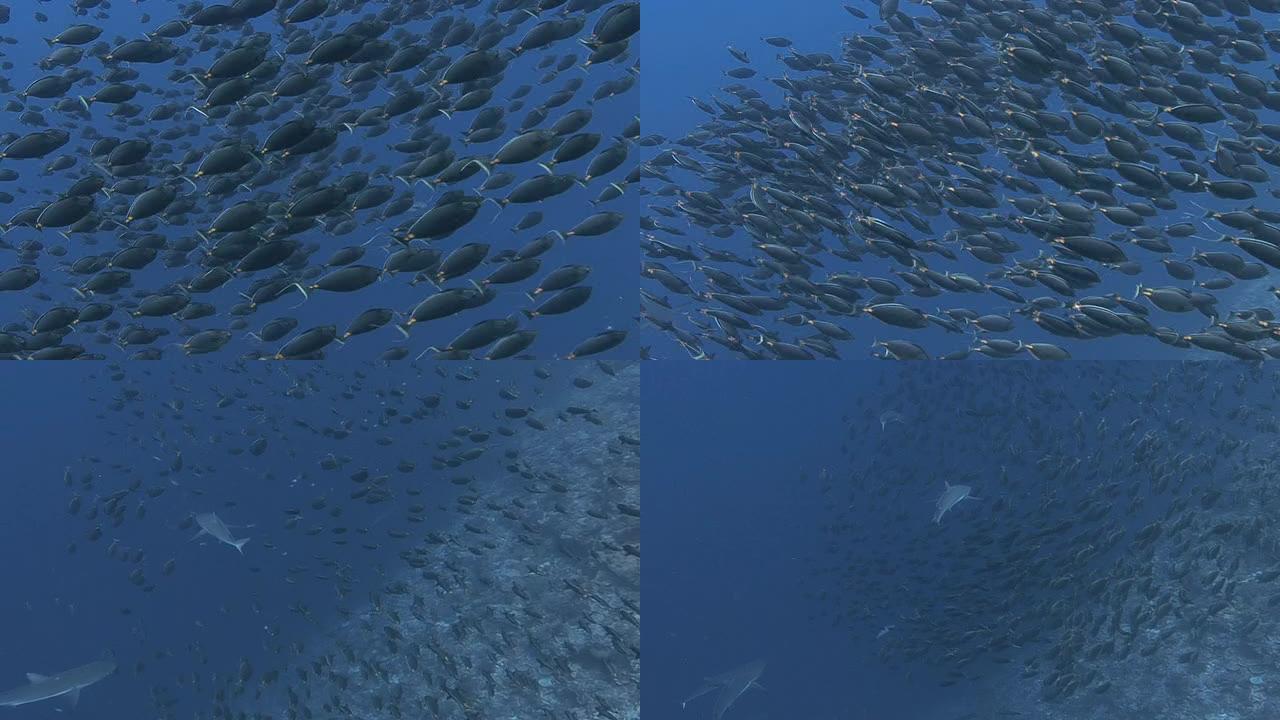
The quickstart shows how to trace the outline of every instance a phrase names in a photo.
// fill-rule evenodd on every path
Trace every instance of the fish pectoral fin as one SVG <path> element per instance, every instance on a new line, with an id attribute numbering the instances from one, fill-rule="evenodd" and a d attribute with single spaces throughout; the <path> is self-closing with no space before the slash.
<path id="1" fill-rule="evenodd" d="M 33 684 L 37 684 L 45 682 L 49 680 L 49 677 L 41 674 L 35 673 L 27 673 L 27 677 L 29 682 Z"/>
<path id="2" fill-rule="evenodd" d="M 77 705 L 79 701 L 81 688 L 77 687 L 76 688 L 67 693 L 66 696 L 68 705 L 73 708 Z"/>

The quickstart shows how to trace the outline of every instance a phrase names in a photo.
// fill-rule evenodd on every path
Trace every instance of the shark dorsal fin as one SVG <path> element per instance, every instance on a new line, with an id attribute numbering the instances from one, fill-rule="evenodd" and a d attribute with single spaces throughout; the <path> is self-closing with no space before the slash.
<path id="1" fill-rule="evenodd" d="M 49 677 L 41 674 L 35 673 L 27 673 L 27 677 L 30 683 L 37 684 L 45 682 L 49 680 Z"/>

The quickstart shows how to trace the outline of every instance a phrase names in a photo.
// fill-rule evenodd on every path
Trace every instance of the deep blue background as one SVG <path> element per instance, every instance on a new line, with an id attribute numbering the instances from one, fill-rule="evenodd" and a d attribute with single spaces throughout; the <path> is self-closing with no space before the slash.
<path id="1" fill-rule="evenodd" d="M 520 284 L 497 286 L 498 298 L 481 308 L 414 327 L 408 344 L 414 356 L 429 346 L 442 347 L 463 330 L 480 320 L 503 317 L 534 306 L 524 294 L 551 270 L 566 264 L 587 264 L 594 270 L 584 283 L 594 288 L 588 304 L 570 313 L 520 322 L 540 334 L 529 351 L 544 359 L 564 355 L 584 339 L 609 327 L 629 327 L 636 308 L 635 277 L 637 200 L 633 190 L 602 206 L 591 204 L 609 182 L 621 182 L 637 161 L 634 148 L 628 161 L 607 176 L 536 205 L 510 205 L 500 213 L 488 203 L 471 223 L 451 237 L 431 243 L 446 253 L 468 242 L 490 243 L 490 256 L 519 247 L 549 230 L 567 230 L 595 212 L 612 209 L 628 216 L 621 227 L 601 237 L 573 238 L 543 254 L 540 272 Z M 634 49 L 615 62 L 583 71 L 573 67 L 544 82 L 549 70 L 535 67 L 546 56 L 576 55 L 581 63 L 589 53 L 574 37 L 522 56 L 510 65 L 488 106 L 505 106 L 517 86 L 532 85 L 521 110 L 506 113 L 507 130 L 497 141 L 467 146 L 462 137 L 478 110 L 433 120 L 436 131 L 452 136 L 456 156 L 490 156 L 517 132 L 527 113 L 574 78 L 585 82 L 572 101 L 547 113 L 546 128 L 570 110 L 590 106 L 594 117 L 581 132 L 599 132 L 603 137 L 596 151 L 608 147 L 640 110 L 639 88 L 593 103 L 591 97 L 601 83 L 625 77 L 639 55 Z M 70 3 L 12 3 L 12 17 L 0 34 L 17 37 L 19 43 L 0 47 L 14 68 L 7 73 L 17 93 L 38 78 L 63 72 L 65 68 L 40 69 L 36 63 L 52 50 L 43 42 L 75 23 L 93 23 L 105 29 L 98 41 L 113 46 L 182 15 L 176 2 L 116 0 L 105 17 L 73 15 Z M 186 151 L 180 144 L 189 141 L 197 151 L 212 146 L 215 137 L 243 137 L 258 144 L 293 112 L 242 131 L 208 122 L 195 113 L 158 123 L 145 123 L 146 112 L 161 102 L 192 103 L 200 96 L 194 80 L 175 85 L 166 77 L 176 69 L 204 68 L 225 51 L 218 47 L 199 53 L 186 63 L 131 64 L 142 75 L 133 83 L 179 93 L 172 99 L 142 92 L 131 102 L 143 106 L 143 125 L 119 131 L 106 103 L 92 106 L 92 124 L 103 136 L 129 138 L 154 134 L 175 124 L 205 126 L 199 136 L 172 141 L 171 163 Z M 14 203 L 0 207 L 0 221 L 37 202 L 47 202 L 88 172 L 99 172 L 85 162 L 91 142 L 78 140 L 84 121 L 52 110 L 55 100 L 29 98 L 24 109 L 41 113 L 43 120 L 21 123 L 17 112 L 4 115 L 4 129 L 23 134 L 51 125 L 72 131 L 72 142 L 43 159 L 0 161 L 1 166 L 21 172 L 20 181 L 0 184 L 0 190 L 16 196 Z M 271 319 L 290 314 L 300 321 L 298 332 L 315 325 L 336 324 L 340 332 L 363 310 L 381 306 L 405 313 L 437 290 L 426 282 L 410 288 L 411 275 L 400 273 L 354 293 L 314 292 L 305 306 L 290 309 L 303 299 L 296 291 L 262 307 L 249 317 L 248 330 L 258 330 Z M 420 182 L 412 188 L 419 206 L 388 221 L 373 217 L 381 208 L 356 212 L 357 230 L 337 238 L 317 228 L 293 236 L 305 244 L 319 243 L 311 265 L 323 264 L 335 250 L 374 238 L 360 264 L 383 265 L 393 228 L 426 212 L 446 190 L 475 190 L 486 178 L 479 172 L 463 182 L 433 190 Z M 73 235 L 66 257 L 43 256 L 38 264 L 45 278 L 26 292 L 0 294 L 0 322 L 22 321 L 21 308 L 40 313 L 55 304 L 79 304 L 57 266 L 86 255 L 116 252 L 118 228 L 109 224 L 90 238 Z M 368 129 L 340 133 L 332 156 L 309 156 L 297 169 L 316 167 L 328 173 L 320 184 L 332 183 L 352 171 L 374 172 L 376 165 L 400 166 L 408 157 L 388 147 L 409 137 L 411 113 L 392 119 L 390 132 L 371 138 Z M 226 328 L 233 319 L 226 312 L 253 280 L 276 276 L 274 268 L 232 280 L 217 291 L 193 296 L 193 301 L 214 303 L 221 314 L 187 323 L 198 329 Z M 204 271 L 195 250 L 187 268 L 165 269 L 163 252 L 148 268 L 134 273 L 134 287 L 122 293 L 151 292 Z M 189 225 L 158 229 L 172 239 L 191 237 L 225 207 L 260 192 L 277 191 L 289 198 L 288 174 L 284 182 L 201 204 L 213 214 L 191 214 Z M 368 358 L 407 341 L 389 325 L 353 341 L 351 349 Z M 323 38 L 322 28 L 341 30 L 357 20 L 382 10 L 383 3 L 370 3 L 358 12 L 307 21 L 302 27 Z M 17 227 L 3 238 L 16 247 L 34 239 L 50 247 L 69 245 L 58 233 Z M 65 339 L 116 360 L 131 354 L 80 333 Z M 229 357 L 251 349 L 275 351 L 284 341 L 263 345 L 241 333 L 221 352 Z M 285 46 L 274 13 L 250 21 L 251 30 L 273 35 L 273 50 Z M 531 163 L 507 169 L 518 177 L 510 186 L 483 194 L 502 199 L 520 181 L 545 172 Z M 143 318 L 140 324 L 171 330 L 156 345 L 181 340 L 178 321 L 167 318 Z M 353 146 L 374 152 L 373 162 L 339 165 L 337 157 Z M 332 96 L 349 95 L 340 79 L 356 65 L 344 62 L 327 80 Z M 389 96 L 384 81 L 365 100 L 351 103 L 361 110 L 385 103 Z M 76 166 L 49 176 L 43 167 L 64 153 L 78 158 Z M 486 262 L 467 276 L 444 284 L 455 288 L 485 277 L 498 266 Z M 531 209 L 546 215 L 538 226 L 516 233 L 511 228 Z M 90 96 L 104 83 L 93 78 L 73 85 L 67 97 Z M 537 21 L 527 17 L 501 47 L 514 46 Z M 490 17 L 485 3 L 461 12 L 478 25 Z M 592 155 L 556 168 L 561 173 L 583 174 Z M 287 63 L 268 89 L 307 58 L 289 54 Z M 103 64 L 87 54 L 76 67 L 100 74 Z M 221 41 L 239 40 L 239 28 L 225 28 L 212 36 Z M 199 40 L 195 29 L 172 42 L 185 49 Z M 397 198 L 406 188 L 401 181 L 374 177 L 369 184 L 393 184 Z M 12 251 L 0 251 L 0 270 L 17 264 Z M 588 36 L 603 9 L 589 15 L 579 38 Z M 435 17 L 408 25 L 410 32 L 425 33 Z M 38 289 L 48 291 L 55 303 L 36 301 L 29 294 Z M 452 60 L 469 48 L 456 46 L 445 51 Z M 134 320 L 122 311 L 112 317 L 124 325 Z M 99 193 L 98 211 L 115 206 Z M 32 18 L 37 11 L 49 16 L 46 23 Z M 394 27 L 382 38 L 393 42 Z M 610 357 L 630 352 L 626 345 Z"/>
<path id="2" fill-rule="evenodd" d="M 676 0 L 646 0 L 643 4 L 644 33 L 640 41 L 647 62 L 642 90 L 646 132 L 656 132 L 676 140 L 708 117 L 689 101 L 690 96 L 705 99 L 710 92 L 733 81 L 723 71 L 740 64 L 725 50 L 728 44 L 747 52 L 757 69 L 782 65 L 773 59 L 781 50 L 763 42 L 761 37 L 779 35 L 791 38 L 802 52 L 832 51 L 837 35 L 854 29 L 857 21 L 835 1 L 798 4 L 762 1 L 704 0 L 693 4 Z M 746 83 L 760 88 L 759 75 Z"/>
<path id="3" fill-rule="evenodd" d="M 644 537 L 648 544 L 644 567 L 645 618 L 641 636 L 646 660 L 641 703 L 654 716 L 702 720 L 711 716 L 712 695 L 698 699 L 682 712 L 679 704 L 707 677 L 759 658 L 768 663 L 760 682 L 767 690 L 752 690 L 735 704 L 725 718 L 905 718 L 928 703 L 876 661 L 874 642 L 852 647 L 845 634 L 807 619 L 816 607 L 803 596 L 808 584 L 808 559 L 822 544 L 816 523 L 824 505 L 813 488 L 820 468 L 840 469 L 841 416 L 852 397 L 873 391 L 880 375 L 877 366 L 865 363 L 807 372 L 802 379 L 791 366 L 729 363 L 713 365 L 674 363 L 642 376 L 646 432 Z"/>

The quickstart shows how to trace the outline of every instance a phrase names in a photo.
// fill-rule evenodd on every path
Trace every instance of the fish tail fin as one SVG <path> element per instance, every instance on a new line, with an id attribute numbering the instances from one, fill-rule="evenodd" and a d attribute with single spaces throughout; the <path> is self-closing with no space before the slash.
<path id="1" fill-rule="evenodd" d="M 491 202 L 498 207 L 498 215 L 500 215 L 506 206 L 496 199 L 489 197 L 484 198 L 484 202 Z M 495 215 L 494 222 L 498 218 Z"/>
<path id="2" fill-rule="evenodd" d="M 244 546 L 249 543 L 251 538 L 245 538 L 234 541 L 233 544 L 240 553 L 244 556 Z"/>
<path id="3" fill-rule="evenodd" d="M 296 288 L 303 294 L 304 298 L 303 302 L 292 307 L 296 308 L 299 307 L 309 299 L 309 295 L 305 287 L 300 283 L 295 282 L 290 286 Z"/>
<path id="4" fill-rule="evenodd" d="M 90 111 L 90 105 L 92 101 L 91 99 L 87 99 L 83 96 L 78 96 L 79 101 L 83 106 L 86 111 Z"/>

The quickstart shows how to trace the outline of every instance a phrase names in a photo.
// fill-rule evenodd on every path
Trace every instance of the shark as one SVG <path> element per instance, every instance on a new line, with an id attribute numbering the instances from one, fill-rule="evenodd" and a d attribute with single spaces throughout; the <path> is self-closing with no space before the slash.
<path id="1" fill-rule="evenodd" d="M 712 720 L 720 720 L 737 699 L 752 687 L 761 688 L 757 681 L 763 672 L 766 663 L 762 660 L 757 660 L 716 676 L 706 678 L 702 686 L 682 702 L 682 708 L 686 707 L 689 702 L 708 693 L 719 691 L 715 699 Z"/>
<path id="2" fill-rule="evenodd" d="M 84 688 L 94 684 L 113 674 L 117 667 L 115 662 L 107 660 L 96 661 L 50 676 L 28 673 L 28 684 L 5 692 L 0 693 L 0 707 L 15 707 L 58 697 L 66 696 L 71 705 L 75 706 L 79 699 L 80 691 Z"/>
<path id="3" fill-rule="evenodd" d="M 896 422 L 899 423 L 905 423 L 905 419 L 901 412 L 890 410 L 885 412 L 880 416 L 879 420 L 882 427 L 882 432 L 886 430 L 888 424 Z"/>
<path id="4" fill-rule="evenodd" d="M 233 538 L 227 525 L 213 512 L 196 514 L 195 519 L 201 530 L 192 539 L 197 539 L 203 536 L 208 535 L 224 543 L 234 547 L 243 555 L 244 553 L 243 546 L 249 542 L 250 538 L 237 539 Z"/>
<path id="5" fill-rule="evenodd" d="M 944 514 L 962 500 L 978 500 L 978 497 L 971 495 L 971 485 L 952 485 L 944 480 L 944 490 L 936 501 L 935 515 L 933 521 L 938 524 Z"/>

